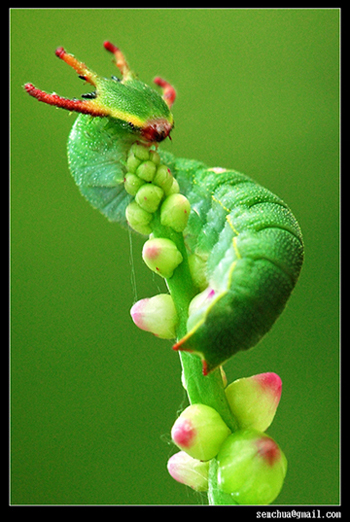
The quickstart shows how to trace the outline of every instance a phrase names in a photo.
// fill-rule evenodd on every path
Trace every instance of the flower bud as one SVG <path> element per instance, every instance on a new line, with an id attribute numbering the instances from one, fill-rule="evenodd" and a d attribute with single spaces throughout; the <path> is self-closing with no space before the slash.
<path id="1" fill-rule="evenodd" d="M 135 143 L 134 143 L 130 149 L 130 155 L 133 154 L 139 159 L 142 161 L 145 161 L 149 159 L 149 149 L 146 147 L 142 145 Z"/>
<path id="2" fill-rule="evenodd" d="M 141 329 L 152 333 L 158 337 L 166 339 L 172 339 L 176 337 L 176 329 L 178 321 L 176 310 L 172 297 L 168 294 L 160 294 L 150 298 L 142 299 L 134 304 L 130 311 L 133 322 Z"/>
<path id="3" fill-rule="evenodd" d="M 172 184 L 170 188 L 166 191 L 165 192 L 166 196 L 173 195 L 171 194 L 176 194 L 180 192 L 180 189 L 178 181 L 173 177 Z"/>
<path id="4" fill-rule="evenodd" d="M 145 182 L 140 178 L 136 175 L 130 172 L 129 172 L 125 175 L 124 180 L 124 187 L 126 191 L 129 195 L 135 196 L 139 189 Z"/>
<path id="5" fill-rule="evenodd" d="M 217 472 L 217 480 L 219 489 L 231 495 L 237 504 L 258 504 L 262 505 L 269 504 L 278 496 L 283 484 L 287 469 L 287 459 L 275 441 L 267 435 L 255 430 L 239 430 L 228 437 L 220 449 L 217 458 L 218 465 Z"/>
<path id="6" fill-rule="evenodd" d="M 252 376 L 248 378 L 242 378 L 235 381 L 228 386 L 225 391 L 230 408 L 238 423 L 240 429 L 253 428 L 263 432 L 269 427 L 273 420 L 281 396 L 282 386 L 282 382 L 280 378 L 276 373 L 269 372 Z"/>
<path id="7" fill-rule="evenodd" d="M 174 424 L 171 431 L 172 439 L 177 446 L 193 458 L 204 461 L 207 461 L 216 456 L 222 444 L 231 432 L 216 410 L 204 404 L 192 404 L 183 411 Z"/>
<path id="8" fill-rule="evenodd" d="M 156 238 L 146 241 L 143 247 L 142 257 L 148 267 L 161 276 L 168 279 L 173 275 L 173 272 L 179 264 L 183 261 L 183 257 L 173 241 L 163 238 Z"/>
<path id="9" fill-rule="evenodd" d="M 136 195 L 135 199 L 139 206 L 146 211 L 150 213 L 154 213 L 158 208 L 161 201 L 164 195 L 163 190 L 159 187 L 151 183 L 146 183 L 141 186 Z"/>
<path id="10" fill-rule="evenodd" d="M 168 461 L 167 466 L 169 473 L 175 480 L 188 486 L 197 491 L 208 491 L 208 484 L 209 462 L 203 462 L 192 458 L 185 451 L 180 451 L 172 456 Z"/>
<path id="11" fill-rule="evenodd" d="M 153 180 L 156 170 L 156 166 L 152 161 L 148 160 L 140 164 L 138 168 L 136 170 L 136 175 L 140 177 L 142 179 L 147 182 L 151 182 Z"/>
<path id="12" fill-rule="evenodd" d="M 134 153 L 130 153 L 127 159 L 126 165 L 127 171 L 131 173 L 135 173 L 137 168 L 141 164 L 141 160 L 134 155 Z"/>
<path id="13" fill-rule="evenodd" d="M 134 200 L 126 207 L 126 219 L 130 227 L 141 234 L 148 235 L 152 232 L 151 222 L 153 218 L 153 215 L 140 207 Z"/>
<path id="14" fill-rule="evenodd" d="M 169 226 L 178 232 L 182 232 L 185 228 L 187 224 L 190 213 L 190 204 L 187 198 L 181 194 L 172 194 L 166 198 L 161 207 L 161 224 L 165 226 Z"/>
<path id="15" fill-rule="evenodd" d="M 149 158 L 156 166 L 160 165 L 160 157 L 158 153 L 154 150 L 150 150 L 149 153 Z"/>
<path id="16" fill-rule="evenodd" d="M 153 179 L 153 183 L 161 188 L 162 188 L 166 195 L 172 186 L 173 182 L 173 177 L 169 169 L 164 165 L 160 165 L 157 169 L 156 173 Z"/>

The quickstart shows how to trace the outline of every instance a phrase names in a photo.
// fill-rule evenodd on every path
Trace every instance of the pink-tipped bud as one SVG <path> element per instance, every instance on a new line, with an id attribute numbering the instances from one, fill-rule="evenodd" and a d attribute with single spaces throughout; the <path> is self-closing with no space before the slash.
<path id="1" fill-rule="evenodd" d="M 193 458 L 203 461 L 207 461 L 216 456 L 222 444 L 231 432 L 219 414 L 212 408 L 203 404 L 193 404 L 186 408 L 181 414 L 174 424 L 171 433 L 172 439 L 177 446 L 188 454 Z"/>
<path id="2" fill-rule="evenodd" d="M 172 456 L 168 461 L 167 468 L 170 475 L 177 481 L 190 487 L 196 491 L 208 491 L 208 484 L 209 462 L 203 462 L 193 458 L 183 451 L 180 451 Z"/>
<path id="3" fill-rule="evenodd" d="M 219 489 L 231 495 L 232 499 L 239 504 L 255 504 L 262 505 L 269 504 L 278 496 L 283 484 L 287 469 L 287 459 L 275 441 L 263 433 L 256 430 L 238 430 L 227 438 L 223 444 L 217 457 L 218 466 L 217 471 L 217 480 Z"/>
<path id="4" fill-rule="evenodd" d="M 176 310 L 172 297 L 168 294 L 160 294 L 150 298 L 142 299 L 134 304 L 130 312 L 133 322 L 141 329 L 152 333 L 158 337 L 166 339 L 172 339 L 176 337 L 176 329 L 178 321 Z"/>
<path id="5" fill-rule="evenodd" d="M 177 248 L 174 242 L 165 238 L 153 238 L 147 241 L 146 241 L 143 247 L 142 256 L 144 261 L 149 268 L 156 273 L 161 276 L 168 279 L 172 276 L 174 271 L 183 260 L 183 256 Z"/>
<path id="6" fill-rule="evenodd" d="M 235 381 L 228 386 L 225 391 L 230 408 L 238 423 L 240 429 L 253 428 L 263 432 L 269 427 L 273 420 L 280 400 L 282 389 L 282 382 L 280 378 L 276 373 L 270 372 L 252 376 L 248 378 L 242 378 Z"/>

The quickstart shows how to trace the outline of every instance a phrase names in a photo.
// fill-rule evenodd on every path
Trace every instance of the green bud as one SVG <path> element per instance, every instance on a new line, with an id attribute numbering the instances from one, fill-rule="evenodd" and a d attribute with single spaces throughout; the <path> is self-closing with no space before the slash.
<path id="1" fill-rule="evenodd" d="M 180 188 L 177 180 L 173 177 L 172 180 L 172 184 L 170 188 L 166 191 L 166 196 L 173 195 L 171 194 L 176 194 L 180 192 Z"/>
<path id="2" fill-rule="evenodd" d="M 188 486 L 197 491 L 208 491 L 209 462 L 203 462 L 192 458 L 185 451 L 180 451 L 172 456 L 168 461 L 167 468 L 170 474 L 175 480 Z"/>
<path id="3" fill-rule="evenodd" d="M 160 165 L 160 158 L 159 154 L 155 151 L 154 150 L 150 150 L 149 153 L 149 158 L 156 166 Z"/>
<path id="4" fill-rule="evenodd" d="M 217 458 L 218 465 L 217 472 L 218 487 L 224 492 L 230 494 L 233 500 L 239 504 L 253 504 L 264 505 L 269 504 L 278 496 L 283 484 L 287 469 L 287 459 L 275 441 L 263 433 L 251 429 L 237 431 L 227 438 L 220 449 Z"/>
<path id="5" fill-rule="evenodd" d="M 126 168 L 128 172 L 135 173 L 137 169 L 141 162 L 141 160 L 136 157 L 132 152 L 128 157 L 127 160 L 126 164 Z"/>
<path id="6" fill-rule="evenodd" d="M 166 339 L 172 339 L 176 337 L 176 329 L 178 321 L 177 314 L 172 297 L 168 294 L 160 294 L 150 298 L 142 299 L 134 304 L 130 312 L 132 319 L 136 325 L 141 329 L 152 333 L 158 337 Z"/>
<path id="7" fill-rule="evenodd" d="M 153 180 L 153 183 L 158 186 L 162 188 L 166 195 L 170 189 L 173 183 L 173 177 L 169 169 L 164 165 L 160 165 L 157 169 L 156 173 Z"/>
<path id="8" fill-rule="evenodd" d="M 153 180 L 156 170 L 156 166 L 152 161 L 148 160 L 140 164 L 136 171 L 137 176 L 138 176 L 142 179 L 147 182 L 151 182 Z"/>
<path id="9" fill-rule="evenodd" d="M 152 231 L 151 222 L 153 218 L 153 215 L 143 209 L 133 200 L 126 208 L 126 219 L 130 227 L 137 232 L 144 235 L 149 235 Z"/>
<path id="10" fill-rule="evenodd" d="M 204 404 L 192 404 L 183 411 L 174 424 L 171 431 L 172 439 L 177 446 L 188 454 L 193 458 L 203 461 L 207 461 L 213 458 L 217 455 L 222 444 L 231 432 L 216 410 Z"/>
<path id="11" fill-rule="evenodd" d="M 139 160 L 144 161 L 148 160 L 149 158 L 149 149 L 146 147 L 142 145 L 135 143 L 134 143 L 130 149 L 130 154 L 134 154 Z"/>
<path id="12" fill-rule="evenodd" d="M 142 254 L 143 259 L 148 267 L 153 271 L 163 277 L 168 279 L 173 276 L 173 272 L 179 264 L 183 261 L 183 257 L 173 241 L 163 238 L 154 238 L 156 239 L 151 239 L 145 242 Z"/>
<path id="13" fill-rule="evenodd" d="M 136 201 L 141 208 L 150 213 L 156 212 L 164 195 L 163 190 L 159 187 L 155 185 L 150 183 L 145 183 L 147 184 L 142 185 L 138 191 L 135 198 Z"/>
<path id="14" fill-rule="evenodd" d="M 145 183 L 143 180 L 136 175 L 132 173 L 129 172 L 125 175 L 124 180 L 124 187 L 127 193 L 133 196 L 135 196 L 140 187 Z"/>
<path id="15" fill-rule="evenodd" d="M 177 232 L 182 232 L 185 228 L 187 224 L 189 218 L 190 212 L 190 204 L 187 198 L 181 194 L 172 194 L 166 198 L 161 207 L 161 224 L 173 228 Z"/>
<path id="16" fill-rule="evenodd" d="M 276 373 L 269 372 L 252 376 L 248 378 L 242 378 L 235 381 L 228 386 L 225 391 L 230 408 L 236 419 L 240 429 L 253 428 L 263 432 L 270 426 L 275 415 L 278 404 L 281 396 L 282 386 L 282 382 L 280 378 Z"/>

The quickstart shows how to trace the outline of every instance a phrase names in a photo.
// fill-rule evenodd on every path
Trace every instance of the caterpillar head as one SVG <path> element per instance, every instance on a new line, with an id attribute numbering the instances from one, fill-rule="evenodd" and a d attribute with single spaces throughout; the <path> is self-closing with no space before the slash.
<path id="1" fill-rule="evenodd" d="M 107 41 L 104 44 L 105 49 L 114 55 L 117 66 L 122 76 L 121 80 L 113 75 L 111 79 L 101 77 L 87 67 L 84 63 L 77 60 L 73 55 L 68 53 L 61 47 L 56 49 L 56 56 L 63 60 L 77 72 L 80 78 L 89 83 L 95 88 L 93 92 L 82 95 L 83 100 L 75 99 L 66 99 L 54 93 L 50 94 L 36 88 L 31 82 L 24 85 L 25 90 L 32 96 L 38 100 L 54 106 L 96 117 L 110 117 L 121 123 L 125 127 L 134 134 L 137 139 L 146 143 L 160 142 L 169 136 L 174 124 L 172 114 L 170 110 L 176 96 L 175 89 L 166 81 L 158 77 L 153 81 L 164 90 L 162 97 L 156 91 L 139 80 L 129 67 L 123 54 L 115 45 Z"/>

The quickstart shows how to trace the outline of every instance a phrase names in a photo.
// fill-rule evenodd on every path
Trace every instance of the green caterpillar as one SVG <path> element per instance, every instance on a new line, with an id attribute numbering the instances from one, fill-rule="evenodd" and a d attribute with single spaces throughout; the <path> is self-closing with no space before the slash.
<path id="1" fill-rule="evenodd" d="M 180 192 L 189 199 L 191 210 L 184 236 L 189 258 L 199 274 L 197 281 L 198 293 L 190 306 L 187 333 L 173 348 L 198 353 L 203 361 L 203 370 L 206 374 L 221 364 L 238 351 L 253 347 L 268 332 L 282 311 L 297 281 L 303 261 L 303 241 L 299 225 L 286 204 L 279 198 L 246 176 L 234 170 L 207 167 L 199 161 L 176 158 L 171 154 L 157 149 L 162 162 L 169 167 L 180 188 Z M 114 55 L 123 79 L 114 78 L 108 79 L 100 77 L 62 48 L 56 49 L 56 55 L 76 70 L 80 78 L 93 85 L 95 91 L 83 95 L 83 100 L 69 100 L 54 94 L 48 94 L 27 83 L 24 87 L 30 95 L 45 103 L 81 113 L 74 124 L 68 140 L 68 155 L 70 170 L 81 192 L 89 202 L 109 219 L 126 226 L 125 210 L 134 197 L 124 190 L 127 156 L 132 144 L 136 142 L 149 146 L 159 143 L 169 136 L 174 124 L 171 108 L 175 98 L 175 89 L 165 80 L 156 77 L 155 83 L 163 89 L 162 95 L 140 81 L 130 69 L 121 51 L 108 41 L 103 46 Z"/>

